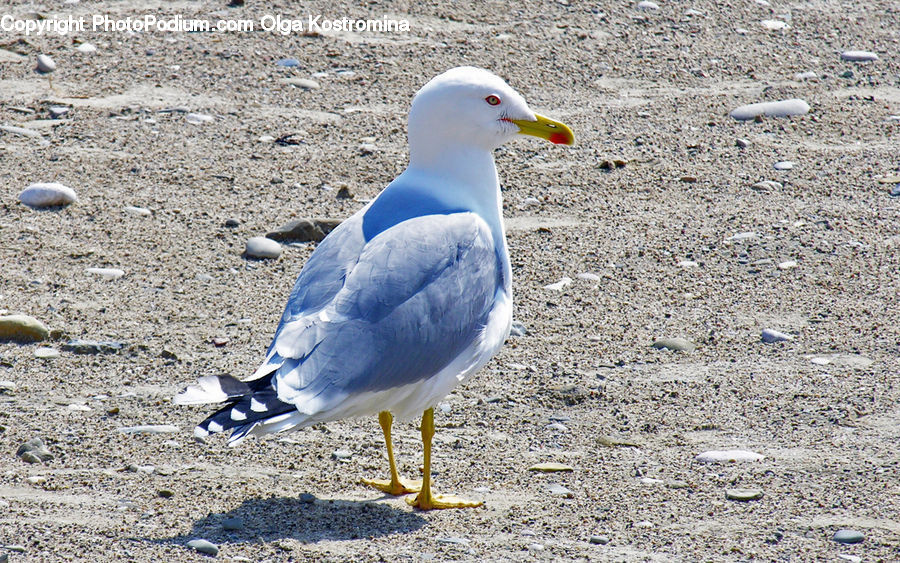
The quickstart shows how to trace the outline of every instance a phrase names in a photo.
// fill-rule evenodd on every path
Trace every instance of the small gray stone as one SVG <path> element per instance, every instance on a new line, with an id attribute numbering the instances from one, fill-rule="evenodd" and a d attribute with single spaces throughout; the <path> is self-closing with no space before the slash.
<path id="1" fill-rule="evenodd" d="M 833 539 L 836 542 L 846 544 L 852 544 L 861 543 L 865 538 L 863 533 L 855 530 L 847 529 L 842 529 L 835 532 Z"/>
<path id="2" fill-rule="evenodd" d="M 49 335 L 49 329 L 42 323 L 33 317 L 26 315 L 8 315 L 4 316 L 0 316 L 0 341 L 6 340 L 21 343 L 26 343 L 46 340 Z"/>
<path id="3" fill-rule="evenodd" d="M 854 62 L 865 62 L 878 60 L 878 56 L 875 52 L 856 50 L 849 50 L 841 53 L 840 58 L 845 61 Z"/>
<path id="4" fill-rule="evenodd" d="M 288 67 L 296 67 L 300 66 L 300 61 L 295 58 L 282 58 L 284 59 L 280 59 L 275 63 L 279 66 Z"/>
<path id="5" fill-rule="evenodd" d="M 132 206 L 124 206 L 123 211 L 131 215 L 140 216 L 151 216 L 152 212 L 148 209 L 142 207 Z"/>
<path id="6" fill-rule="evenodd" d="M 763 491 L 756 489 L 726 489 L 726 498 L 730 500 L 745 502 L 759 499 L 763 497 Z"/>
<path id="7" fill-rule="evenodd" d="M 37 55 L 37 63 L 36 70 L 40 73 L 51 73 L 56 70 L 56 64 L 51 57 L 43 54 Z"/>
<path id="8" fill-rule="evenodd" d="M 735 142 L 736 146 L 740 148 L 747 148 L 750 144 L 751 143 L 747 140 L 742 138 L 738 138 Z"/>
<path id="9" fill-rule="evenodd" d="M 328 219 L 316 218 L 314 219 L 300 219 L 286 224 L 273 231 L 266 234 L 267 238 L 280 242 L 321 242 L 341 221 L 338 219 Z"/>
<path id="10" fill-rule="evenodd" d="M 729 115 L 736 120 L 743 121 L 754 119 L 761 116 L 778 117 L 783 117 L 799 115 L 803 115 L 809 112 L 810 106 L 804 100 L 798 99 L 791 99 L 782 101 L 768 102 L 763 102 L 745 105 L 734 109 Z"/>
<path id="11" fill-rule="evenodd" d="M 566 498 L 574 498 L 574 492 L 563 486 L 558 484 L 552 484 L 547 487 L 547 490 L 552 496 Z"/>
<path id="12" fill-rule="evenodd" d="M 199 552 L 213 556 L 216 556 L 219 552 L 219 547 L 205 539 L 194 539 L 187 542 L 187 546 Z"/>
<path id="13" fill-rule="evenodd" d="M 52 460 L 54 456 L 46 447 L 40 438 L 35 438 L 26 442 L 19 447 L 16 454 L 28 463 L 37 463 Z"/>
<path id="14" fill-rule="evenodd" d="M 307 493 L 301 493 L 299 496 L 299 501 L 303 503 L 309 504 L 313 504 L 316 500 L 315 494 Z"/>
<path id="15" fill-rule="evenodd" d="M 791 161 L 780 161 L 773 164 L 774 169 L 781 171 L 785 171 L 793 169 L 795 167 L 795 163 Z"/>
<path id="16" fill-rule="evenodd" d="M 19 200 L 24 204 L 33 208 L 41 208 L 63 206 L 68 205 L 78 200 L 76 193 L 73 189 L 56 182 L 48 183 L 34 183 L 25 188 L 19 195 Z"/>
<path id="17" fill-rule="evenodd" d="M 649 0 L 643 0 L 638 2 L 636 7 L 640 10 L 645 11 L 655 11 L 659 10 L 659 5 Z"/>
<path id="18" fill-rule="evenodd" d="M 763 342 L 768 343 L 774 343 L 793 340 L 793 336 L 777 331 L 770 329 L 763 329 L 761 333 L 761 338 Z"/>
<path id="19" fill-rule="evenodd" d="M 214 120 L 213 116 L 206 114 L 193 112 L 185 114 L 185 120 L 189 123 L 194 125 L 198 125 L 212 122 Z"/>
<path id="20" fill-rule="evenodd" d="M 651 346 L 657 349 L 665 349 L 675 351 L 693 352 L 696 348 L 695 344 L 683 338 L 660 338 L 653 342 Z"/>
<path id="21" fill-rule="evenodd" d="M 75 339 L 62 345 L 62 349 L 73 353 L 87 355 L 104 353 L 107 354 L 113 354 L 119 351 L 124 347 L 123 343 L 115 341 L 98 341 Z"/>
<path id="22" fill-rule="evenodd" d="M 592 544 L 607 545 L 611 540 L 605 535 L 592 535 L 588 541 Z"/>
<path id="23" fill-rule="evenodd" d="M 348 460 L 352 457 L 352 452 L 345 450 L 337 450 L 332 453 L 332 459 L 339 460 L 339 461 Z"/>
<path id="24" fill-rule="evenodd" d="M 102 268 L 92 267 L 85 270 L 86 273 L 98 276 L 108 281 L 115 280 L 122 277 L 126 273 L 122 270 L 117 268 Z"/>
<path id="25" fill-rule="evenodd" d="M 247 240 L 245 254 L 247 257 L 263 259 L 275 259 L 279 258 L 282 252 L 282 247 L 278 242 L 266 237 L 253 237 Z"/>
<path id="26" fill-rule="evenodd" d="M 240 530 L 244 528 L 244 522 L 242 518 L 238 517 L 228 518 L 229 519 L 224 520 L 222 525 L 224 530 L 229 531 L 235 531 Z"/>
<path id="27" fill-rule="evenodd" d="M 770 181 L 766 180 L 766 181 L 757 182 L 751 185 L 751 189 L 762 192 L 765 192 L 777 190 L 781 190 L 784 186 L 780 183 L 775 181 Z"/>
<path id="28" fill-rule="evenodd" d="M 239 220 L 233 218 L 229 218 L 224 221 L 224 226 L 228 228 L 235 228 L 239 226 L 240 224 Z"/>

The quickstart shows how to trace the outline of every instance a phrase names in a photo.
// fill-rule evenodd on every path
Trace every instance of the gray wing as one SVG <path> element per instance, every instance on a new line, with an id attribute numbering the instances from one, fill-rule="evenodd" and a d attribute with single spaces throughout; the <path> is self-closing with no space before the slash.
<path id="1" fill-rule="evenodd" d="M 471 212 L 446 215 L 431 215 L 408 220 L 388 229 L 365 244 L 353 265 L 311 259 L 302 273 L 272 347 L 272 359 L 280 363 L 273 379 L 279 400 L 295 404 L 301 412 L 319 411 L 331 408 L 352 394 L 382 390 L 424 380 L 436 374 L 474 341 L 484 328 L 501 284 L 502 270 L 489 228 L 481 218 Z M 323 280 L 340 288 L 327 300 L 323 290 L 297 287 L 304 280 Z M 348 271 L 323 274 L 319 268 L 343 269 Z"/>

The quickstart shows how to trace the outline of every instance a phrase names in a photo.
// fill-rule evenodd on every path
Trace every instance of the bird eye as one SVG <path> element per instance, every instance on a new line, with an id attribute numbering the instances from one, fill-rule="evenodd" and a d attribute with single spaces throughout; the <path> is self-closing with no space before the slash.
<path id="1" fill-rule="evenodd" d="M 485 98 L 485 101 L 490 105 L 495 106 L 500 105 L 501 101 L 499 97 L 495 95 L 490 95 Z"/>

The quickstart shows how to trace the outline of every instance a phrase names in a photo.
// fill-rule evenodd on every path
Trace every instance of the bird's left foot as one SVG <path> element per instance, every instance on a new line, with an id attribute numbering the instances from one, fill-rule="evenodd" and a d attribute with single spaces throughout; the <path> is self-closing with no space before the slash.
<path id="1" fill-rule="evenodd" d="M 421 510 L 457 508 L 472 508 L 482 506 L 483 502 L 463 499 L 454 495 L 428 495 L 425 499 L 421 493 L 414 498 L 407 498 L 407 503 Z"/>
<path id="2" fill-rule="evenodd" d="M 360 481 L 366 485 L 372 487 L 388 494 L 397 496 L 421 491 L 422 484 L 422 480 L 413 480 L 399 479 L 395 481 L 384 479 L 370 479 L 364 478 Z"/>

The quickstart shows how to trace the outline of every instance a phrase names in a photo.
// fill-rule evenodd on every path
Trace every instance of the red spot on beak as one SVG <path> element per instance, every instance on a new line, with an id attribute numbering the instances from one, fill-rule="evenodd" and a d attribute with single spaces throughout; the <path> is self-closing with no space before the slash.
<path id="1" fill-rule="evenodd" d="M 549 140 L 551 143 L 558 144 L 568 144 L 569 140 L 568 136 L 562 133 L 554 133 L 550 135 Z"/>

